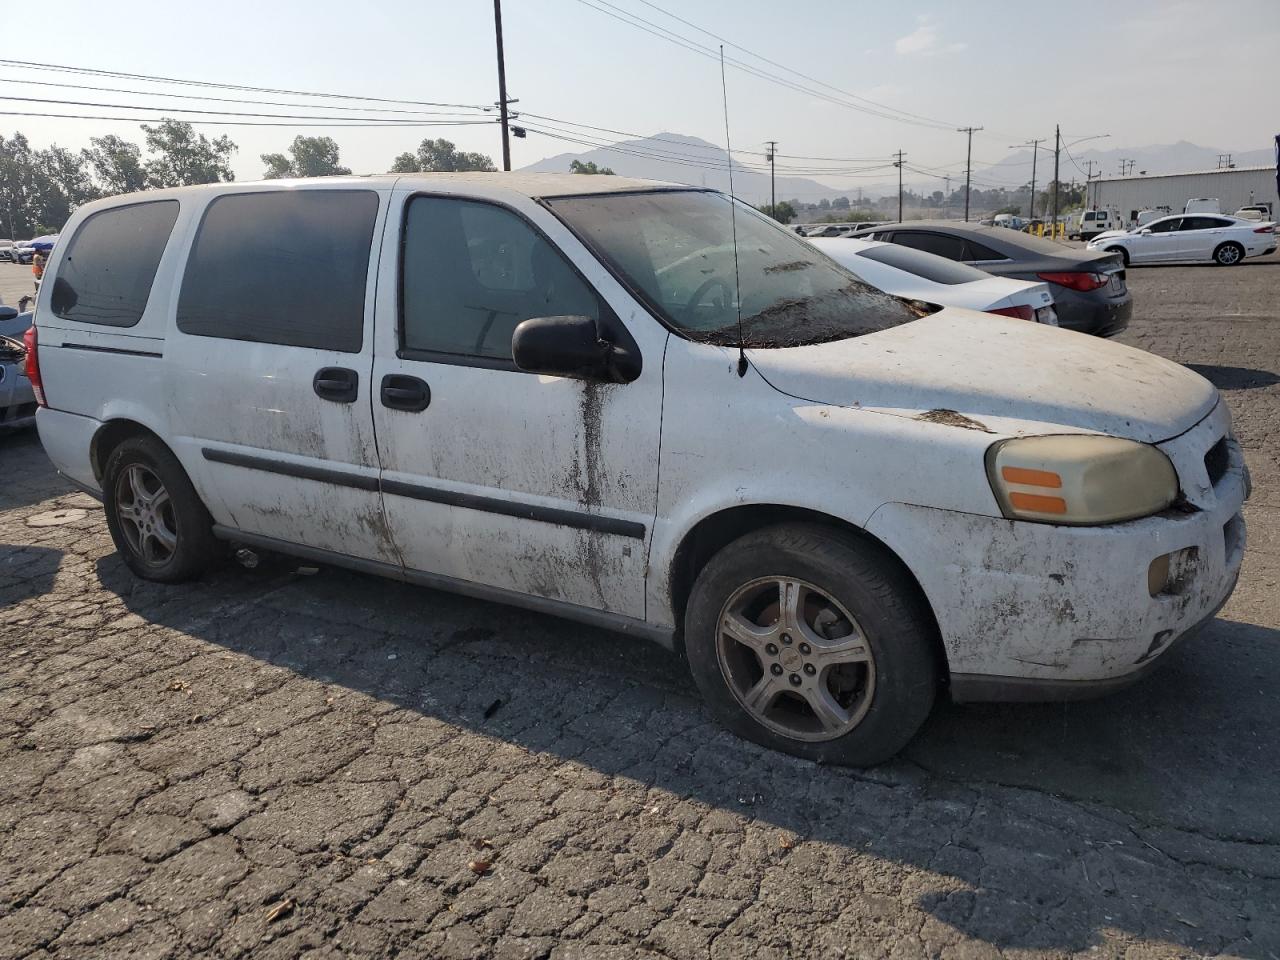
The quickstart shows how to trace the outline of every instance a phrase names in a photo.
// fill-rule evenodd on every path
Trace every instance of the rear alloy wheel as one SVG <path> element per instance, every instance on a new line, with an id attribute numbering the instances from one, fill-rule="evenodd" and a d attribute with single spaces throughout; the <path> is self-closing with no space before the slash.
<path id="1" fill-rule="evenodd" d="M 1244 250 L 1239 244 L 1233 243 L 1224 243 L 1214 251 L 1213 258 L 1216 263 L 1220 265 L 1227 266 L 1235 265 L 1241 262 L 1244 258 Z"/>
<path id="2" fill-rule="evenodd" d="M 867 766 L 890 758 L 908 742 L 927 718 L 936 694 L 938 678 L 935 628 L 917 588 L 897 559 L 873 541 L 818 524 L 796 523 L 762 529 L 734 541 L 712 557 L 695 580 L 685 617 L 685 650 L 694 678 L 714 716 L 740 736 L 781 751 L 823 762 Z"/>
<path id="3" fill-rule="evenodd" d="M 157 438 L 138 435 L 122 441 L 108 456 L 103 478 L 104 503 L 109 532 L 122 559 L 137 576 L 150 581 L 173 583 L 191 579 L 204 571 L 215 556 L 217 542 L 212 533 L 212 520 L 178 460 Z"/>

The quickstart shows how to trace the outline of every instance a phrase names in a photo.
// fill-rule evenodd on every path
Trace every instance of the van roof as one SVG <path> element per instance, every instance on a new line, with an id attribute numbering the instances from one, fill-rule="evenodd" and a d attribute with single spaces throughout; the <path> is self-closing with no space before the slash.
<path id="1" fill-rule="evenodd" d="M 337 187 L 378 186 L 418 187 L 425 190 L 446 189 L 483 196 L 520 195 L 535 199 L 570 196 L 661 190 L 703 190 L 707 189 L 663 181 L 648 180 L 610 175 L 588 175 L 515 171 L 511 172 L 464 172 L 391 174 L 241 181 L 162 189 L 113 197 L 94 203 L 92 207 L 115 205 L 127 199 L 131 201 L 172 198 L 199 193 L 230 193 L 275 190 L 322 185 Z"/>

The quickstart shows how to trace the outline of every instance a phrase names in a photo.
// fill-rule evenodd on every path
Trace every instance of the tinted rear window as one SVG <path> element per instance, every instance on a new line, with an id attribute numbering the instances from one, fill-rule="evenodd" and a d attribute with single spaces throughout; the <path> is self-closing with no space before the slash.
<path id="1" fill-rule="evenodd" d="M 378 205 L 376 192 L 361 190 L 300 190 L 224 195 L 214 200 L 206 212 L 189 257 L 177 311 L 177 325 L 183 332 L 194 335 L 359 353 L 363 338 L 365 294 L 373 231 Z"/>
<path id="2" fill-rule="evenodd" d="M 54 282 L 51 305 L 55 315 L 67 320 L 120 327 L 134 326 L 139 322 L 147 304 L 159 263 L 180 209 L 176 200 L 139 203 L 106 210 L 90 215 L 74 234 L 60 263 Z"/>
<path id="3" fill-rule="evenodd" d="M 895 244 L 885 244 L 859 251 L 858 256 L 894 267 L 933 282 L 950 285 L 972 282 L 988 279 L 990 275 L 973 267 L 915 249 Z"/>
<path id="4" fill-rule="evenodd" d="M 893 234 L 893 242 L 898 244 L 952 260 L 964 260 L 962 239 L 956 236 L 918 231 L 898 231 Z"/>

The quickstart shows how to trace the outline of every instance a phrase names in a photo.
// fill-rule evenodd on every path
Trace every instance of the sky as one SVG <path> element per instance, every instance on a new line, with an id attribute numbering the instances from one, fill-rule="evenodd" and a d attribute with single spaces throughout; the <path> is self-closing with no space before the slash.
<path id="1" fill-rule="evenodd" d="M 1108 133 L 1107 148 L 1185 141 L 1237 150 L 1265 148 L 1280 129 L 1280 85 L 1271 80 L 1280 46 L 1280 0 L 1135 0 L 1062 4 L 1031 0 L 966 0 L 964 4 L 819 0 L 785 3 L 744 0 L 505 0 L 503 7 L 508 95 L 520 100 L 513 108 L 556 120 L 524 119 L 556 133 L 616 140 L 668 130 L 724 144 L 725 121 L 718 61 L 618 19 L 629 13 L 714 51 L 720 42 L 689 23 L 729 42 L 725 55 L 807 88 L 806 92 L 727 66 L 727 97 L 732 145 L 746 157 L 777 139 L 779 172 L 841 171 L 817 178 L 836 185 L 886 180 L 881 164 L 899 148 L 909 163 L 935 170 L 962 170 L 967 139 L 955 127 L 984 126 L 973 138 L 974 164 L 995 162 L 1032 137 L 1052 137 L 1057 122 L 1070 140 Z M 480 106 L 497 100 L 493 9 L 488 0 L 387 0 L 377 3 L 218 0 L 186 15 L 183 6 L 60 0 L 22 15 L 24 43 L 6 45 L 4 56 L 44 63 L 250 86 Z M 188 108 L 386 119 L 366 108 L 415 109 L 405 105 L 276 96 L 22 69 L 0 63 L 0 96 L 83 101 Z M 240 147 L 232 163 L 238 180 L 262 177 L 261 153 L 284 151 L 296 133 L 333 136 L 344 163 L 358 173 L 378 173 L 424 137 L 442 137 L 500 160 L 499 127 L 478 110 L 452 110 L 446 121 L 463 115 L 487 121 L 463 126 L 379 128 L 199 126 L 208 135 L 228 134 Z M 89 138 L 109 132 L 142 143 L 138 123 L 0 115 L 0 133 L 22 132 L 37 146 L 87 147 Z M 532 133 L 512 142 L 513 166 L 587 147 Z M 0 110 L 128 115 L 125 109 L 58 105 L 0 98 Z M 156 97 L 157 93 L 186 93 L 310 104 L 307 110 Z M 33 85 L 30 80 L 146 90 L 138 95 Z M 568 122 L 618 130 L 616 134 L 568 126 Z"/>

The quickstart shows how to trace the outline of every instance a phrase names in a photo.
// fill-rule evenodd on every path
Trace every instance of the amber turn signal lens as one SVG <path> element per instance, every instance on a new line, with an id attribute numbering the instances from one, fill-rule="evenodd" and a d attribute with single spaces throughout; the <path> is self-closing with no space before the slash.
<path id="1" fill-rule="evenodd" d="M 1027 511 L 1052 514 L 1066 514 L 1067 508 L 1065 500 L 1059 497 L 1046 496 L 1015 491 L 1009 494 L 1011 504 L 1016 508 Z"/>
<path id="2" fill-rule="evenodd" d="M 1004 466 L 1001 470 L 1001 474 L 1004 480 L 1010 483 L 1024 485 L 1059 489 L 1062 485 L 1061 477 L 1056 473 L 1048 471 L 1009 466 Z"/>

